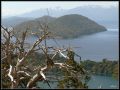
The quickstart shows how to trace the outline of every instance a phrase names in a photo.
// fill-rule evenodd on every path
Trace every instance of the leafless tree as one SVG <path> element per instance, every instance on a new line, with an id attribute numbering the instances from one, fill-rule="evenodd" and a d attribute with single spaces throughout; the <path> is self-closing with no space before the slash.
<path id="1" fill-rule="evenodd" d="M 72 67 L 65 63 L 54 62 L 53 60 L 54 58 L 57 54 L 61 54 L 61 56 L 62 56 L 67 60 L 70 58 L 62 52 L 66 51 L 67 50 L 55 49 L 53 47 L 53 51 L 55 52 L 51 58 L 48 54 L 48 48 L 46 44 L 46 40 L 48 36 L 49 38 L 50 32 L 47 31 L 48 27 L 48 26 L 44 24 L 40 24 L 41 29 L 44 31 L 43 35 L 39 36 L 38 37 L 38 38 L 32 46 L 27 50 L 25 48 L 25 41 L 28 31 L 28 30 L 22 33 L 22 37 L 20 38 L 14 36 L 15 35 L 13 31 L 14 29 L 13 27 L 12 30 L 9 30 L 9 28 L 4 28 L 6 27 L 1 26 L 2 34 L 1 51 L 1 59 L 2 67 L 1 65 L 2 77 L 2 88 L 12 88 L 10 89 L 22 87 L 25 88 L 35 88 L 36 86 L 36 82 L 44 80 L 50 87 L 50 85 L 47 78 L 45 74 L 45 72 L 49 71 L 49 70 L 54 68 L 57 67 L 61 69 L 64 68 L 64 69 L 69 71 L 68 69 L 72 68 Z M 27 60 L 29 56 L 39 50 L 43 51 L 44 54 L 46 58 L 45 62 L 46 61 L 44 66 L 37 66 L 39 67 L 33 66 L 31 67 L 30 63 L 27 63 Z M 45 45 L 42 45 L 41 42 L 42 42 L 45 41 Z M 15 41 L 12 41 L 13 36 L 15 38 Z M 30 34 L 35 34 L 33 33 L 32 33 Z"/>

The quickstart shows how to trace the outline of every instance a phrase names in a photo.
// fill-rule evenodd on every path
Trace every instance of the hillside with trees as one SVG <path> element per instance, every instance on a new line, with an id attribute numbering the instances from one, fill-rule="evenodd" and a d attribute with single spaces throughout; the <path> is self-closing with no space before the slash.
<path id="1" fill-rule="evenodd" d="M 14 29 L 16 33 L 17 36 L 21 34 L 20 33 L 24 31 L 28 28 L 29 28 L 29 32 L 39 33 L 40 36 L 40 30 L 39 32 L 40 26 L 40 24 L 47 23 L 49 27 L 48 30 L 49 31 L 56 35 L 56 36 L 60 36 L 59 37 L 67 39 L 68 38 L 75 38 L 81 36 L 95 33 L 104 31 L 108 30 L 105 27 L 98 24 L 92 20 L 91 20 L 88 18 L 81 15 L 73 14 L 69 14 L 71 15 L 65 15 L 57 18 L 49 17 L 51 16 L 46 16 L 39 18 L 37 18 L 33 20 L 27 21 L 15 26 Z"/>

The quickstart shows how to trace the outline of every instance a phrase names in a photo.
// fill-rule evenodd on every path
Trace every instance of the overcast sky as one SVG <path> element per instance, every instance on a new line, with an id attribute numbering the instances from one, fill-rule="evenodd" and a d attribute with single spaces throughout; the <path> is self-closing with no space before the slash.
<path id="1" fill-rule="evenodd" d="M 90 2 L 86 1 L 9 1 L 11 2 L 7 1 L 2 1 L 2 6 L 1 4 L 2 10 L 2 17 L 5 17 L 18 15 L 28 12 L 39 9 L 43 8 L 47 8 L 60 9 L 71 9 L 76 7 L 89 5 L 91 6 L 95 5 L 105 7 L 107 8 L 111 6 L 117 6 L 118 8 L 118 1 L 95 1 L 97 2 L 93 1 L 88 1 Z"/>

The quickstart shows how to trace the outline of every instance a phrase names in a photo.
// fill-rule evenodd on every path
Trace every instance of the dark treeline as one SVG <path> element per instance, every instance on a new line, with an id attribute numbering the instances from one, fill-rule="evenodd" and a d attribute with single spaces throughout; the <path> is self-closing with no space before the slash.
<path id="1" fill-rule="evenodd" d="M 119 67 L 119 62 L 117 61 L 111 61 L 107 59 L 103 59 L 102 61 L 98 62 L 90 60 L 83 60 L 79 62 L 81 63 L 77 65 L 81 65 L 88 71 L 89 71 L 90 74 L 101 75 L 111 76 L 116 78 L 117 80 L 119 75 L 118 73 L 119 69 L 118 71 Z M 44 55 L 39 53 L 35 53 L 34 56 L 35 54 L 34 59 L 37 60 L 33 63 L 36 63 L 37 66 L 38 62 L 40 64 L 44 59 Z M 55 59 L 54 60 L 54 61 L 65 62 L 65 59 L 61 57 L 58 55 L 57 55 Z M 52 54 L 51 55 L 52 57 Z"/>
<path id="2" fill-rule="evenodd" d="M 102 61 L 98 62 L 93 61 L 89 60 L 81 61 L 82 64 L 84 68 L 90 72 L 91 74 L 102 75 L 112 76 L 116 78 L 118 78 L 119 74 L 118 76 L 119 69 L 118 71 L 119 67 L 119 62 L 117 61 L 111 61 L 107 59 L 103 59 Z"/>

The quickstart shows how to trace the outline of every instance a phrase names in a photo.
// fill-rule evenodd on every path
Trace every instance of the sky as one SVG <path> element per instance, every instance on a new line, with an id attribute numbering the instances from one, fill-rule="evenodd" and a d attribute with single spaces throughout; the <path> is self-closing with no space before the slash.
<path id="1" fill-rule="evenodd" d="M 2 17 L 14 16 L 26 13 L 26 12 L 30 12 L 31 11 L 40 9 L 44 8 L 47 9 L 45 8 L 60 9 L 71 9 L 77 7 L 89 5 L 90 6 L 96 5 L 94 6 L 99 6 L 107 8 L 111 6 L 117 6 L 118 8 L 118 3 L 120 2 L 116 1 L 2 1 L 1 9 L 2 13 Z"/>

